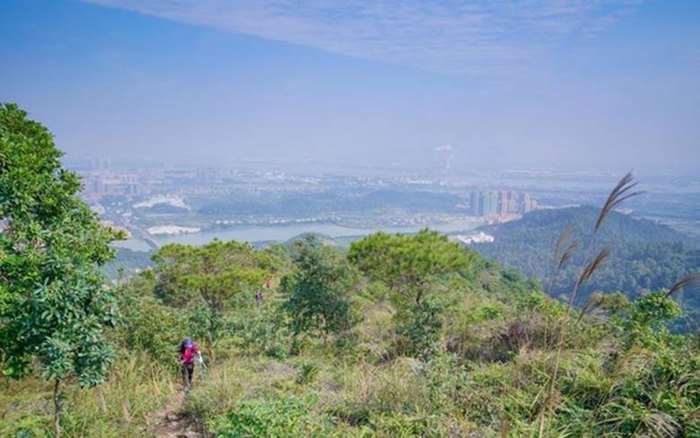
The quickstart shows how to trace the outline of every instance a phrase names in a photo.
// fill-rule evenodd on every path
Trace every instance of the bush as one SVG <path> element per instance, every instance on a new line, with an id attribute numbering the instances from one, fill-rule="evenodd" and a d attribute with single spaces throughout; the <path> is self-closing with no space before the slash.
<path id="1" fill-rule="evenodd" d="M 308 335 L 319 332 L 325 336 L 348 330 L 358 322 L 351 310 L 351 296 L 354 291 L 357 280 L 356 274 L 345 259 L 332 248 L 324 245 L 318 239 L 310 238 L 296 242 L 294 259 L 296 271 L 282 278 L 282 291 L 289 297 L 283 307 L 288 314 L 291 328 L 295 335 Z"/>
<path id="2" fill-rule="evenodd" d="M 425 359 L 427 359 L 435 353 L 440 350 L 443 305 L 431 300 L 425 300 L 418 305 L 407 309 L 397 315 L 397 323 L 396 332 L 398 337 L 396 343 L 398 354 Z"/>
<path id="3" fill-rule="evenodd" d="M 313 381 L 316 377 L 319 371 L 318 366 L 312 363 L 302 363 L 298 371 L 298 375 L 296 379 L 296 383 L 303 385 L 307 384 Z"/>
<path id="4" fill-rule="evenodd" d="M 300 398 L 291 396 L 271 399 L 244 400 L 232 411 L 225 415 L 213 419 L 209 424 L 209 428 L 216 436 L 225 437 L 272 437 L 325 436 L 326 425 L 319 423 L 311 413 L 311 409 L 318 401 L 313 397 Z"/>
<path id="5" fill-rule="evenodd" d="M 182 314 L 171 308 L 158 303 L 154 298 L 144 297 L 129 302 L 121 306 L 122 312 L 122 317 L 115 333 L 120 346 L 118 350 L 119 361 L 125 356 L 137 351 L 144 351 L 150 354 L 154 361 L 171 368 L 177 367 L 177 349 L 180 342 L 187 333 L 187 323 Z"/>
<path id="6" fill-rule="evenodd" d="M 285 359 L 293 348 L 293 339 L 285 320 L 284 315 L 278 303 L 273 300 L 269 300 L 257 307 L 242 310 L 229 319 L 226 330 L 227 334 L 235 339 L 235 344 L 242 350 L 250 355 L 263 354 L 279 359 Z"/>

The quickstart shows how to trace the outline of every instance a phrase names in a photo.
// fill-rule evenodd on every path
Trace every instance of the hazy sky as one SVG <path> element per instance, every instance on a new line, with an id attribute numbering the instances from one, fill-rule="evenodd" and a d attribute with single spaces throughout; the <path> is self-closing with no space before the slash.
<path id="1" fill-rule="evenodd" d="M 231 163 L 241 159 L 317 160 L 341 163 L 423 165 L 435 162 L 439 145 L 452 144 L 455 166 L 618 167 L 675 167 L 693 171 L 700 165 L 700 1 L 696 0 L 334 0 L 88 0 L 1 0 L 0 5 L 0 101 L 15 101 L 55 131 L 58 143 L 72 158 L 84 155 Z"/>

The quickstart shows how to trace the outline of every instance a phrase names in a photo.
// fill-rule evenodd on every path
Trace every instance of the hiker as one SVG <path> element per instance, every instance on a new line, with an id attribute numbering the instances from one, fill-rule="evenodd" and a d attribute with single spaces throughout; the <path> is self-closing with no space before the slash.
<path id="1" fill-rule="evenodd" d="M 185 386 L 186 389 L 191 388 L 192 384 L 195 356 L 201 365 L 203 361 L 197 344 L 192 341 L 190 337 L 185 337 L 179 348 L 180 358 L 180 362 L 182 369 Z"/>

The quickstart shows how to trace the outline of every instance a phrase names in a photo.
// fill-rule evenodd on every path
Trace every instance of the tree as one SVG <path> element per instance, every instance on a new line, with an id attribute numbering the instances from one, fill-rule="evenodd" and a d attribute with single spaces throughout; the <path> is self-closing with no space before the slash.
<path id="1" fill-rule="evenodd" d="M 466 251 L 456 244 L 448 241 L 447 237 L 439 233 L 425 229 L 413 236 L 394 234 L 376 233 L 352 244 L 348 256 L 349 260 L 373 280 L 383 282 L 391 289 L 397 309 L 394 319 L 396 324 L 397 350 L 406 355 L 426 358 L 434 352 L 438 344 L 442 327 L 442 313 L 445 307 L 443 302 L 435 292 L 441 289 L 436 285 L 444 276 L 457 273 L 466 273 L 473 267 L 476 257 L 474 253 Z"/>
<path id="2" fill-rule="evenodd" d="M 64 169 L 60 161 L 61 153 L 55 146 L 51 133 L 39 123 L 29 120 L 26 113 L 14 105 L 0 105 L 0 217 L 2 228 L 0 235 L 0 288 L 3 299 L 0 308 L 0 330 L 3 374 L 15 378 L 31 373 L 33 364 L 37 364 L 43 377 L 54 382 L 55 431 L 57 436 L 61 434 L 61 384 L 71 378 L 76 378 L 81 386 L 93 386 L 104 382 L 112 356 L 112 349 L 105 337 L 105 328 L 114 325 L 116 314 L 113 296 L 106 287 L 99 267 L 114 256 L 109 244 L 121 235 L 102 225 L 95 214 L 78 197 L 81 182 L 75 173 Z"/>
<path id="3" fill-rule="evenodd" d="M 433 290 L 431 283 L 443 275 L 469 270 L 476 255 L 461 248 L 458 244 L 449 242 L 446 236 L 434 231 L 425 229 L 414 236 L 394 234 L 376 233 L 352 244 L 348 256 L 349 260 L 372 279 L 386 283 L 400 297 L 419 306 L 428 294 Z"/>
<path id="4" fill-rule="evenodd" d="M 257 252 L 250 244 L 233 241 L 225 242 L 216 240 L 208 244 L 200 247 L 178 244 L 164 245 L 154 256 L 156 279 L 156 295 L 167 304 L 194 310 L 193 316 L 206 339 L 211 354 L 211 348 L 221 328 L 223 313 L 240 293 L 247 289 L 260 287 L 265 279 L 272 275 L 271 258 L 270 254 Z"/>
<path id="5" fill-rule="evenodd" d="M 293 258 L 296 270 L 282 279 L 282 291 L 288 295 L 288 299 L 284 306 L 292 321 L 292 330 L 296 335 L 317 330 L 325 334 L 338 333 L 351 328 L 356 321 L 351 312 L 350 297 L 356 283 L 356 276 L 347 261 L 331 247 L 324 245 L 314 236 L 310 236 L 295 243 Z"/>

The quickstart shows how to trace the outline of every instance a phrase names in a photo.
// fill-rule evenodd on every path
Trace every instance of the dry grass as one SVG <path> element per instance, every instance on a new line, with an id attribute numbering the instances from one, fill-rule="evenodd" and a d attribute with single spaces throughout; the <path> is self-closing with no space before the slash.
<path id="1" fill-rule="evenodd" d="M 96 388 L 84 389 L 74 384 L 66 385 L 64 406 L 65 412 L 63 426 L 66 436 L 134 437 L 143 436 L 148 425 L 148 415 L 166 402 L 179 388 L 174 373 L 151 362 L 147 355 L 135 353 L 120 362 L 114 367 L 106 383 Z M 50 424 L 52 416 L 51 394 L 50 385 L 41 379 L 30 378 L 15 382 L 9 382 L 0 397 L 0 411 L 2 415 L 0 422 L 0 436 L 13 436 L 24 433 L 28 436 L 49 436 Z"/>

